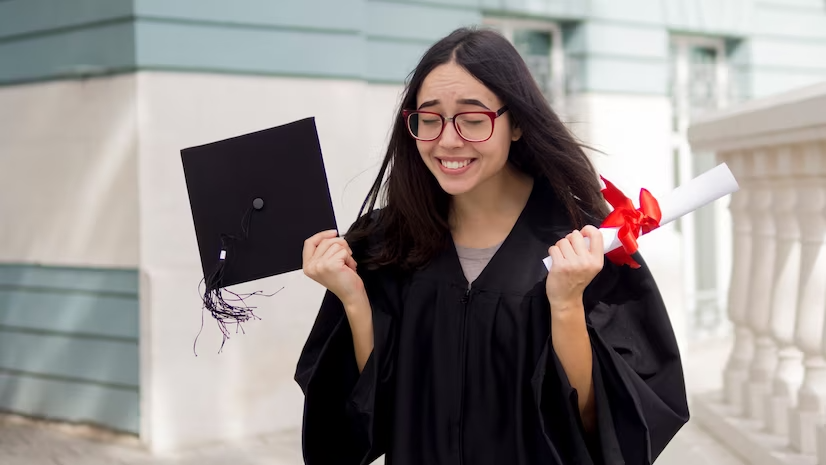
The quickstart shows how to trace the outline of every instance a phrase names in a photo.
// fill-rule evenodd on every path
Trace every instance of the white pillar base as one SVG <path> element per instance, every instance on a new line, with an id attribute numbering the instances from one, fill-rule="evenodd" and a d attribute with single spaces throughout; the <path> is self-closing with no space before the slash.
<path id="1" fill-rule="evenodd" d="M 817 457 L 813 454 L 806 455 L 789 450 L 787 438 L 761 431 L 761 425 L 754 420 L 736 416 L 730 406 L 723 402 L 720 393 L 698 395 L 693 398 L 692 415 L 692 420 L 698 423 L 721 443 L 743 458 L 743 462 L 752 465 L 818 465 Z"/>
<path id="2" fill-rule="evenodd" d="M 749 380 L 745 388 L 745 413 L 748 418 L 758 421 L 761 425 L 765 424 L 767 419 L 766 404 L 772 393 L 772 380 L 776 371 L 778 362 L 777 346 L 773 340 L 765 336 L 759 336 L 755 342 L 754 353 L 749 374 Z"/>
<path id="3" fill-rule="evenodd" d="M 790 443 L 793 449 L 804 454 L 816 454 L 817 428 L 823 422 L 826 409 L 826 360 L 820 356 L 809 356 L 805 361 L 805 374 L 804 381 L 798 394 L 798 407 L 790 412 Z"/>
<path id="4" fill-rule="evenodd" d="M 789 427 L 790 411 L 793 407 L 790 399 L 784 395 L 773 395 L 766 400 L 766 409 L 765 430 L 771 434 L 783 437 L 788 437 L 789 433 Z"/>
<path id="5" fill-rule="evenodd" d="M 803 354 L 793 346 L 787 346 L 779 351 L 779 361 L 773 384 L 772 396 L 767 399 L 766 407 L 767 411 L 766 424 L 766 431 L 779 436 L 786 437 L 790 434 L 789 425 L 790 411 L 797 407 L 797 394 L 802 383 L 804 371 L 802 362 Z"/>
<path id="6" fill-rule="evenodd" d="M 793 450 L 802 454 L 809 455 L 814 455 L 817 451 L 817 429 L 822 423 L 822 416 L 819 412 L 813 411 L 809 411 L 791 410 L 789 422 L 790 429 L 789 434 L 790 444 Z"/>
<path id="7" fill-rule="evenodd" d="M 724 377 L 725 387 L 725 400 L 727 404 L 731 406 L 733 412 L 738 415 L 743 415 L 746 411 L 746 396 L 744 395 L 748 380 L 748 372 L 746 368 L 731 370 L 726 372 Z"/>
<path id="8" fill-rule="evenodd" d="M 819 425 L 817 428 L 817 464 L 826 464 L 826 425 Z"/>
<path id="9" fill-rule="evenodd" d="M 765 381 L 757 382 L 752 381 L 746 385 L 747 407 L 746 409 L 748 418 L 756 420 L 762 424 L 767 424 L 768 419 L 767 408 L 767 400 L 771 398 L 771 384 Z"/>
<path id="10" fill-rule="evenodd" d="M 735 325 L 735 338 L 734 345 L 724 372 L 724 393 L 725 401 L 731 408 L 734 413 L 738 415 L 742 415 L 746 412 L 747 401 L 748 397 L 744 394 L 747 383 L 749 379 L 749 369 L 754 353 L 754 344 L 752 335 L 748 329 L 741 325 Z"/>

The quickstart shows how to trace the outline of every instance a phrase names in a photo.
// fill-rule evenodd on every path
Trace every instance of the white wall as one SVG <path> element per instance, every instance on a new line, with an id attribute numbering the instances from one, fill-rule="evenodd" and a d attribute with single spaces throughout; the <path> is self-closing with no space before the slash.
<path id="1" fill-rule="evenodd" d="M 297 358 L 317 313 L 323 289 L 298 272 L 239 286 L 235 290 L 284 290 L 276 296 L 253 301 L 262 320 L 245 324 L 246 334 L 231 337 L 221 354 L 217 354 L 222 339 L 214 320 L 206 313 L 204 329 L 198 342 L 198 358 L 193 355 L 193 342 L 201 325 L 201 304 L 196 288 L 202 276 L 179 151 L 184 148 L 315 116 L 339 227 L 344 231 L 352 222 L 377 170 L 400 88 L 348 81 L 160 73 L 141 73 L 137 76 L 139 127 L 140 248 L 142 324 L 142 434 L 154 450 L 166 450 L 290 429 L 297 437 L 304 399 L 293 377 Z"/>
<path id="2" fill-rule="evenodd" d="M 121 76 L 84 81 L 61 81 L 0 87 L 0 262 L 79 266 L 120 267 L 134 268 L 138 261 L 138 211 L 136 163 L 135 76 Z"/>

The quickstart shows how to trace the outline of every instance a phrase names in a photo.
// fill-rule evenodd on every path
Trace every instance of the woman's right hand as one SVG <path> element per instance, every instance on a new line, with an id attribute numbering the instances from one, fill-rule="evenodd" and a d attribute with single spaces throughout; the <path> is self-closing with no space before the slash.
<path id="1" fill-rule="evenodd" d="M 338 237 L 335 230 L 319 232 L 305 241 L 303 251 L 303 270 L 305 275 L 322 285 L 334 294 L 346 305 L 351 302 L 357 302 L 365 293 L 363 281 L 356 272 L 357 265 L 352 256 L 352 251 L 344 238 Z"/>

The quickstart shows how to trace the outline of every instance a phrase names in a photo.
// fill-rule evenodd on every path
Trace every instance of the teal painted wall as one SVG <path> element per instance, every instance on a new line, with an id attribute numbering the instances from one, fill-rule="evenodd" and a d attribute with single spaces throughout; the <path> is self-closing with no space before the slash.
<path id="1" fill-rule="evenodd" d="M 52 0 L 7 0 L 0 3 L 0 39 L 6 40 L 13 39 L 23 39 L 41 34 L 58 34 L 62 31 L 90 27 L 103 23 L 123 21 L 129 20 L 132 16 L 132 0 L 76 0 L 56 2 Z"/>
<path id="2" fill-rule="evenodd" d="M 139 335 L 138 276 L 134 270 L 106 270 L 2 264 L 0 268 L 0 410 L 55 419 L 99 424 L 121 431 L 137 433 L 139 426 L 139 364 L 138 345 Z"/>
<path id="3" fill-rule="evenodd" d="M 576 84 L 568 90 L 572 92 L 608 92 L 664 95 L 667 91 L 669 62 L 668 32 L 660 26 L 647 24 L 630 24 L 625 22 L 600 19 L 578 23 L 565 29 L 565 47 L 568 63 L 575 70 L 572 79 Z"/>
<path id="4" fill-rule="evenodd" d="M 132 0 L 75 0 L 59 2 L 48 0 L 9 0 L 0 3 L 0 83 L 12 83 L 54 78 L 69 78 L 133 70 L 135 66 L 135 31 L 133 23 Z"/>
<path id="5" fill-rule="evenodd" d="M 348 79 L 362 79 L 375 82 L 403 82 L 428 46 L 460 25 L 480 24 L 482 16 L 477 8 L 470 8 L 460 2 L 438 4 L 417 2 L 348 0 L 320 0 L 297 2 L 268 2 L 264 0 L 246 0 L 230 5 L 226 2 L 187 0 L 172 2 L 156 0 L 136 0 L 138 66 L 145 69 L 207 70 L 227 72 Z"/>
<path id="6" fill-rule="evenodd" d="M 462 3 L 476 3 L 476 7 L 484 12 L 501 16 L 507 16 L 542 19 L 551 17 L 556 19 L 573 20 L 581 20 L 585 18 L 589 10 L 589 2 L 580 0 L 479 0 L 475 2 L 470 0 Z M 424 2 L 425 3 L 449 3 L 445 1 Z"/>
<path id="7" fill-rule="evenodd" d="M 737 77 L 753 96 L 761 96 L 826 79 L 826 5 L 820 0 L 486 0 L 239 0 L 230 3 L 223 0 L 8 0 L 0 3 L 0 84 L 133 71 L 137 69 L 194 71 L 349 79 L 402 84 L 428 45 L 458 26 L 480 24 L 485 16 L 528 18 L 561 22 L 567 31 L 567 57 L 574 71 L 572 91 L 637 93 L 665 96 L 668 89 L 668 38 L 671 33 L 724 36 L 740 44 L 731 55 Z"/>
<path id="8" fill-rule="evenodd" d="M 826 81 L 826 2 L 818 0 L 759 0 L 755 7 L 754 26 L 753 34 L 745 45 L 745 49 L 751 69 L 751 83 L 754 96 L 758 97 L 782 92 L 789 89 Z"/>

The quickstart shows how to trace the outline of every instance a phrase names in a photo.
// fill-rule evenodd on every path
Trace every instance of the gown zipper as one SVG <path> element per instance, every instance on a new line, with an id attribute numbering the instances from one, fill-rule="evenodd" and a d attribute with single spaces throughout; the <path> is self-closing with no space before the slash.
<path id="1" fill-rule="evenodd" d="M 469 286 L 460 301 L 463 305 L 460 345 L 460 365 L 459 408 L 458 429 L 457 433 L 458 437 L 458 461 L 459 465 L 463 465 L 463 435 L 464 413 L 464 395 L 466 379 L 466 342 L 467 320 L 468 306 L 470 299 L 471 287 Z"/>

